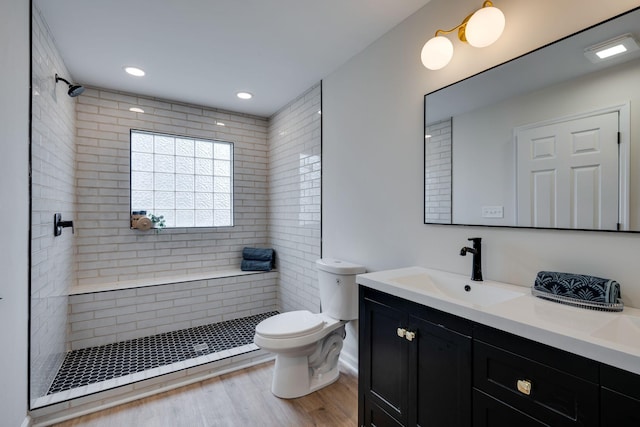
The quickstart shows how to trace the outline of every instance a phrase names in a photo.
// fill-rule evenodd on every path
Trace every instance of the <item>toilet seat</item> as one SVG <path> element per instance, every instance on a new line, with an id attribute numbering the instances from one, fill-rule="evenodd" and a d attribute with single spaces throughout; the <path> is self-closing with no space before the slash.
<path id="1" fill-rule="evenodd" d="M 319 331 L 323 328 L 324 324 L 323 318 L 306 310 L 299 310 L 279 314 L 268 318 L 259 323 L 256 327 L 255 333 L 265 338 L 278 339 L 283 339 L 300 337 L 312 334 Z"/>

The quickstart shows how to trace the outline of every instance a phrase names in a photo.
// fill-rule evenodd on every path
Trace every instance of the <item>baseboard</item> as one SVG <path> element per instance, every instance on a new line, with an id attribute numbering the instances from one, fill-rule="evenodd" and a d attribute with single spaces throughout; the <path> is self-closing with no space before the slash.
<path id="1" fill-rule="evenodd" d="M 20 427 L 31 427 L 32 425 L 32 420 L 30 416 L 27 416 L 22 423 Z"/>
<path id="2" fill-rule="evenodd" d="M 357 354 L 355 358 L 353 355 L 346 353 L 342 352 L 340 356 L 339 361 L 350 370 L 357 375 L 358 371 L 358 363 Z"/>

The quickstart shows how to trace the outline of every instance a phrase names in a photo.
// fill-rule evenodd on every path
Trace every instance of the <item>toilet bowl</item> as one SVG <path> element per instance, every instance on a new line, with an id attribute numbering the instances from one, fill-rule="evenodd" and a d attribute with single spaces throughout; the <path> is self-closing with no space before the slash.
<path id="1" fill-rule="evenodd" d="M 276 359 L 271 390 L 274 395 L 283 398 L 296 398 L 311 393 L 336 381 L 339 377 L 338 360 L 345 336 L 345 326 L 348 321 L 358 317 L 356 274 L 365 272 L 365 267 L 333 259 L 321 259 L 316 262 L 318 270 L 321 306 L 324 310 L 320 313 L 315 313 L 305 310 L 287 312 L 273 316 L 262 321 L 256 327 L 254 342 L 258 347 L 276 354 Z"/>

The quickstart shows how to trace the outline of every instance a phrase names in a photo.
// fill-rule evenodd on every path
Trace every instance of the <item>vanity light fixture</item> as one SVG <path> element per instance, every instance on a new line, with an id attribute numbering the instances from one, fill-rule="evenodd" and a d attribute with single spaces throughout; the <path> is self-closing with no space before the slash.
<path id="1" fill-rule="evenodd" d="M 598 63 L 623 53 L 629 53 L 638 50 L 640 47 L 633 34 L 627 33 L 622 35 L 595 45 L 589 47 L 584 50 L 585 55 L 592 63 Z"/>
<path id="2" fill-rule="evenodd" d="M 460 41 L 469 43 L 471 46 L 480 48 L 489 46 L 499 39 L 505 27 L 505 17 L 501 10 L 493 6 L 492 2 L 488 0 L 483 3 L 481 8 L 468 16 L 457 26 L 449 30 L 438 29 L 435 34 L 423 47 L 421 53 L 421 59 L 424 66 L 431 70 L 437 70 L 446 66 L 451 60 L 453 56 L 453 44 L 445 35 L 458 30 L 458 37 Z"/>
<path id="3" fill-rule="evenodd" d="M 145 75 L 145 71 L 137 67 L 130 66 L 127 66 L 123 67 L 124 71 L 133 76 L 137 77 L 141 77 Z"/>
<path id="4" fill-rule="evenodd" d="M 241 91 L 236 93 L 236 96 L 241 99 L 246 100 L 250 99 L 254 96 L 251 93 L 243 91 Z"/>

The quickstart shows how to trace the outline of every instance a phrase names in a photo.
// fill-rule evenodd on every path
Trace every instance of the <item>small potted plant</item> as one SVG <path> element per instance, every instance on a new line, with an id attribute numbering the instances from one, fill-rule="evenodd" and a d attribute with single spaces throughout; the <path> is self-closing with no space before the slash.
<path id="1" fill-rule="evenodd" d="M 156 215 L 149 213 L 148 216 L 151 221 L 153 224 L 153 228 L 156 229 L 156 232 L 166 227 L 166 225 L 165 220 L 163 215 L 156 216 Z"/>

